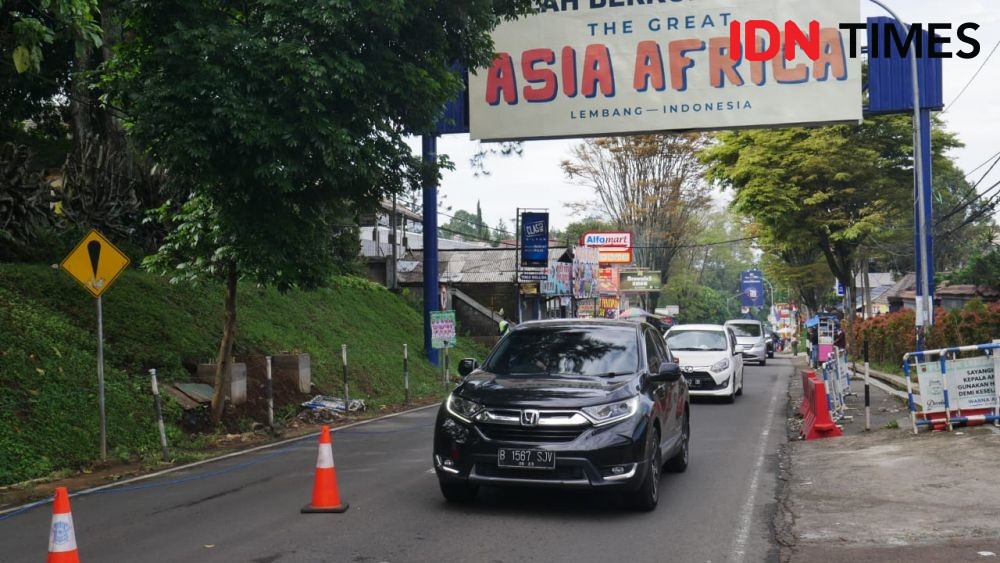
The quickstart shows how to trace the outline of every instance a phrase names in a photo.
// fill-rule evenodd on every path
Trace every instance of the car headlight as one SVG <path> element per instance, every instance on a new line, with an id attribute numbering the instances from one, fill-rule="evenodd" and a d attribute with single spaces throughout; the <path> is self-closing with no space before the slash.
<path id="1" fill-rule="evenodd" d="M 446 402 L 446 407 L 447 411 L 457 418 L 466 422 L 471 422 L 472 417 L 479 413 L 483 407 L 477 403 L 459 397 L 454 394 L 450 394 Z"/>
<path id="2" fill-rule="evenodd" d="M 635 414 L 638 410 L 639 400 L 639 396 L 635 396 L 627 400 L 584 408 L 582 410 L 583 414 L 596 426 L 605 425 L 623 420 Z"/>
<path id="3" fill-rule="evenodd" d="M 724 358 L 717 362 L 710 367 L 710 371 L 715 372 L 720 372 L 725 370 L 729 368 L 730 364 L 728 358 Z"/>

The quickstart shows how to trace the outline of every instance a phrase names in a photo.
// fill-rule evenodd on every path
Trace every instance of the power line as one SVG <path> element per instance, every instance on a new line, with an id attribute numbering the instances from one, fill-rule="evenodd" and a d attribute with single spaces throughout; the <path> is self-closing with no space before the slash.
<path id="1" fill-rule="evenodd" d="M 947 105 L 942 113 L 942 115 L 948 112 L 951 108 L 966 91 L 975 80 L 990 59 L 1000 46 L 1000 40 L 998 40 L 989 54 L 977 70 L 955 98 Z"/>

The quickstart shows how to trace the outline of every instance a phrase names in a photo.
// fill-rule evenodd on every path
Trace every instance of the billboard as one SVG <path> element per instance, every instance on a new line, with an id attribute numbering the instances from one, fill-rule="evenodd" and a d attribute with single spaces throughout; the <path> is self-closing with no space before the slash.
<path id="1" fill-rule="evenodd" d="M 544 2 L 538 14 L 500 24 L 493 34 L 497 55 L 490 67 L 478 69 L 468 77 L 471 139 L 492 140 L 580 137 L 671 130 L 696 130 L 855 121 L 862 120 L 861 59 L 849 56 L 850 32 L 838 29 L 841 22 L 861 22 L 859 2 L 819 0 L 701 0 L 681 2 L 625 2 L 604 0 Z M 813 61 L 800 48 L 790 62 L 779 56 L 767 61 L 751 61 L 730 55 L 730 23 L 749 20 L 792 21 L 805 30 L 814 19 L 820 24 L 819 55 Z M 759 46 L 771 46 L 768 34 L 756 34 Z"/>
<path id="2" fill-rule="evenodd" d="M 620 292 L 657 292 L 661 290 L 662 286 L 662 279 L 659 271 L 649 270 L 624 270 L 620 272 L 619 281 Z"/>
<path id="3" fill-rule="evenodd" d="M 761 307 L 765 304 L 763 275 L 760 270 L 753 269 L 741 272 L 740 285 L 740 290 L 741 302 L 744 307 Z"/>
<path id="4" fill-rule="evenodd" d="M 547 212 L 523 212 L 521 216 L 521 267 L 546 267 L 548 263 L 548 232 L 549 216 Z"/>
<path id="5" fill-rule="evenodd" d="M 599 252 L 599 264 L 631 264 L 633 260 L 632 247 L 632 232 L 587 232 L 581 238 L 582 246 L 597 248 Z"/>

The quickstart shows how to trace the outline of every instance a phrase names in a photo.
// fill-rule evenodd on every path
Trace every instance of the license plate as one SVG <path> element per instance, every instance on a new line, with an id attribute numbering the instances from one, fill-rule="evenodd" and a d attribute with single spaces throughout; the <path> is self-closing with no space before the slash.
<path id="1" fill-rule="evenodd" d="M 498 467 L 541 469 L 555 469 L 555 453 L 551 451 L 531 449 L 499 448 L 497 456 L 497 463 Z"/>

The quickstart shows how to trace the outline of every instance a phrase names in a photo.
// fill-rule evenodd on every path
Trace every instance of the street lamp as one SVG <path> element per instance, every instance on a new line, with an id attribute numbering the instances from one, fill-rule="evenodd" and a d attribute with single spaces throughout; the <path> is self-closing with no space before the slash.
<path id="1" fill-rule="evenodd" d="M 923 350 L 923 326 L 933 324 L 933 304 L 929 276 L 931 266 L 928 245 L 927 219 L 931 204 L 930 195 L 925 192 L 924 177 L 924 169 L 926 164 L 923 160 L 923 151 L 921 145 L 922 131 L 919 75 L 917 53 L 910 57 L 911 64 L 913 107 L 914 161 L 914 172 L 917 197 L 917 223 L 919 234 L 917 247 L 918 279 L 918 295 L 916 302 L 917 350 Z M 905 30 L 909 35 L 910 25 L 906 23 L 891 9 L 880 0 L 869 0 L 873 3 L 888 12 Z"/>

